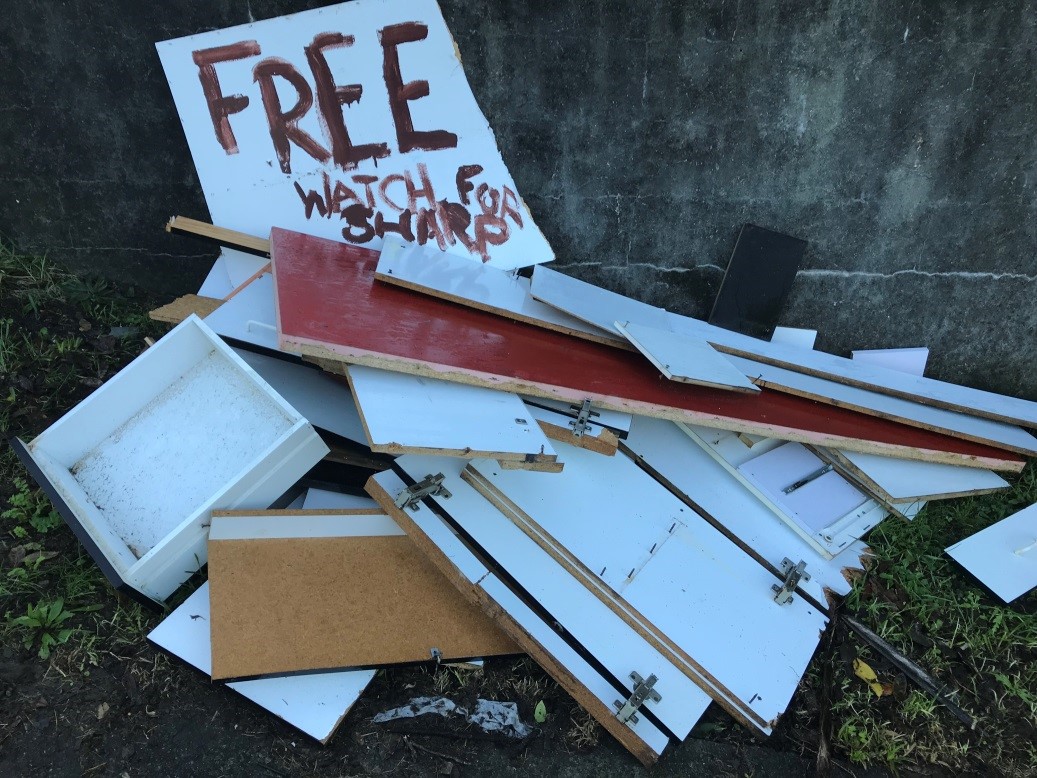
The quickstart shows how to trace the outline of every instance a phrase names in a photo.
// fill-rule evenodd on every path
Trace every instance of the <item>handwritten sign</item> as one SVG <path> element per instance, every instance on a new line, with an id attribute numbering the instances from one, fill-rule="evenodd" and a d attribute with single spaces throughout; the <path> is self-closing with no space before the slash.
<path id="1" fill-rule="evenodd" d="M 553 260 L 552 251 L 522 201 L 466 79 L 453 40 L 435 0 L 356 0 L 325 8 L 159 43 L 157 48 L 191 151 L 214 224 L 265 237 L 273 225 L 379 249 L 386 233 L 508 269 Z"/>

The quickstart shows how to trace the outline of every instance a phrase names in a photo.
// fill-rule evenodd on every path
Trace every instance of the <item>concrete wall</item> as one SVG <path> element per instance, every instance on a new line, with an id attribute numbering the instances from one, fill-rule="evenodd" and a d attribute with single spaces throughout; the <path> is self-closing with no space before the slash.
<path id="1" fill-rule="evenodd" d="M 750 221 L 811 241 L 783 323 L 820 329 L 819 347 L 842 354 L 852 348 L 930 345 L 932 375 L 1037 398 L 1037 17 L 1037 6 L 1026 0 L 983 3 L 938 0 L 715 2 L 529 2 L 440 0 L 475 91 L 527 203 L 559 256 L 555 267 L 636 297 L 691 314 L 706 315 L 741 222 Z M 0 117 L 0 231 L 25 250 L 44 251 L 65 263 L 179 294 L 198 282 L 214 253 L 207 247 L 160 231 L 171 214 L 208 215 L 152 42 L 326 4 L 301 0 L 168 0 L 162 3 L 39 0 L 8 5 L 0 18 L 0 91 L 5 99 Z"/>

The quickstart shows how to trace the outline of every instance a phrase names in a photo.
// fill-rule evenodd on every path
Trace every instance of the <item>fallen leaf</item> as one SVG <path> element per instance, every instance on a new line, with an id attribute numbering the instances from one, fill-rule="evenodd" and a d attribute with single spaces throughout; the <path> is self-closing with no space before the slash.
<path id="1" fill-rule="evenodd" d="M 102 702 L 97 709 L 97 719 L 102 720 L 109 710 L 111 706 L 106 702 Z"/>
<path id="2" fill-rule="evenodd" d="M 885 695 L 892 694 L 893 690 L 892 684 L 886 683 L 880 683 L 876 673 L 869 665 L 859 658 L 853 659 L 853 669 L 856 676 L 867 683 L 870 689 L 880 698 Z"/>
<path id="3" fill-rule="evenodd" d="M 545 722 L 547 717 L 547 711 L 545 703 L 541 700 L 536 704 L 534 711 L 534 719 L 536 723 L 541 724 Z"/>

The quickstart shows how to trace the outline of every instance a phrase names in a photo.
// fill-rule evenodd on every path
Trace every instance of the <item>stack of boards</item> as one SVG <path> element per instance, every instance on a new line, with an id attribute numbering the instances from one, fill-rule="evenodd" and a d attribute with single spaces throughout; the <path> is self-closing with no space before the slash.
<path id="1" fill-rule="evenodd" d="M 884 520 L 910 521 L 928 501 L 991 492 L 1009 485 L 999 473 L 1016 473 L 1036 451 L 1037 404 L 923 378 L 915 351 L 859 352 L 848 360 L 784 342 L 762 341 L 640 303 L 539 266 L 530 279 L 430 249 L 386 240 L 381 253 L 274 228 L 266 257 L 246 259 L 236 286 L 215 272 L 205 284 L 226 299 L 186 298 L 156 314 L 174 321 L 194 310 L 322 434 L 369 474 L 365 506 L 311 488 L 303 509 L 214 511 L 208 540 L 209 582 L 168 618 L 181 624 L 196 611 L 210 621 L 209 631 L 158 629 L 151 639 L 295 724 L 310 705 L 303 694 L 294 698 L 292 716 L 266 702 L 302 669 L 327 679 L 338 721 L 380 665 L 528 652 L 640 761 L 652 764 L 671 741 L 684 739 L 711 702 L 754 731 L 769 735 L 786 710 L 828 622 L 830 607 L 868 563 L 864 535 Z M 1029 537 L 989 537 L 1016 563 L 1001 591 L 1020 593 L 1037 582 Z M 963 542 L 948 551 L 983 581 L 992 566 Z M 307 624 L 334 606 L 336 630 L 315 641 Z M 414 611 L 390 579 L 415 587 L 429 607 Z M 331 732 L 325 719 L 310 732 L 322 740 Z M 190 649 L 169 638 L 172 633 L 194 641 Z"/>

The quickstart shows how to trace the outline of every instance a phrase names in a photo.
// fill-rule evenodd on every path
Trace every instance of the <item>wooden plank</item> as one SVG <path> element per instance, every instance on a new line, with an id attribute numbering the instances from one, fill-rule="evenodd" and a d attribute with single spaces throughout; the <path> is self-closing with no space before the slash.
<path id="1" fill-rule="evenodd" d="M 606 329 L 616 320 L 631 321 L 704 339 L 719 351 L 882 393 L 1011 424 L 1037 429 L 1037 402 L 1007 396 L 892 370 L 813 350 L 809 351 L 782 343 L 768 342 L 719 328 L 689 317 L 680 316 L 599 288 L 541 266 L 534 270 L 530 291 L 533 297 L 589 323 Z"/>
<path id="2" fill-rule="evenodd" d="M 731 330 L 762 338 L 770 338 L 790 292 L 807 245 L 807 241 L 747 223 L 742 226 L 708 319 L 711 324 Z"/>
<path id="3" fill-rule="evenodd" d="M 813 604 L 798 598 L 786 606 L 776 605 L 771 587 L 778 579 L 625 457 L 606 459 L 564 445 L 560 450 L 567 464 L 566 473 L 549 479 L 535 474 L 502 471 L 484 460 L 473 460 L 465 470 L 466 480 L 554 555 L 598 582 L 645 622 L 654 640 L 677 648 L 740 703 L 743 710 L 762 729 L 773 726 L 789 703 L 816 648 L 827 618 Z M 747 623 L 771 637 L 766 641 L 745 641 L 743 632 Z"/>
<path id="4" fill-rule="evenodd" d="M 745 441 L 744 436 L 678 423 L 679 429 L 711 456 L 745 488 L 824 559 L 830 559 L 852 547 L 854 541 L 886 515 L 876 501 L 870 501 L 841 518 L 833 516 L 834 529 L 817 532 L 799 521 L 796 516 L 788 512 L 789 508 L 747 473 L 744 468 L 754 459 L 767 454 L 785 445 L 784 441 Z M 804 471 L 799 477 L 808 475 L 810 471 Z"/>
<path id="5" fill-rule="evenodd" d="M 899 456 L 994 468 L 1019 469 L 1024 461 L 999 450 L 765 390 L 749 395 L 659 381 L 638 355 L 568 337 L 374 282 L 375 253 L 371 251 L 277 229 L 273 230 L 273 246 L 281 344 L 315 359 L 352 363 L 578 403 L 588 398 L 606 408 L 816 444 Z"/>
<path id="6" fill-rule="evenodd" d="M 321 743 L 327 743 L 343 719 L 375 676 L 377 670 L 366 669 L 297 675 L 289 677 L 248 680 L 226 683 L 228 687 Z M 209 584 L 205 583 L 147 635 L 149 641 L 209 676 L 211 672 Z"/>
<path id="7" fill-rule="evenodd" d="M 374 276 L 378 280 L 449 301 L 569 335 L 577 335 L 589 340 L 628 348 L 627 344 L 613 333 L 587 324 L 531 297 L 528 279 L 505 270 L 439 251 L 431 245 L 421 246 L 385 239 Z"/>
<path id="8" fill-rule="evenodd" d="M 357 365 L 348 367 L 347 373 L 360 413 L 367 439 L 373 451 L 397 455 L 407 453 L 457 456 L 466 458 L 489 457 L 519 465 L 557 462 L 557 455 L 535 419 L 517 396 L 508 393 Z"/>
<path id="9" fill-rule="evenodd" d="M 237 678 L 301 671 L 371 666 L 431 660 L 433 647 L 447 660 L 515 653 L 517 649 L 483 614 L 465 602 L 385 513 L 366 515 L 299 512 L 294 515 L 213 516 L 209 542 L 209 575 L 212 616 L 212 678 Z"/>
<path id="10" fill-rule="evenodd" d="M 988 588 L 1006 603 L 1011 602 L 1037 586 L 1037 505 L 1032 505 L 947 548 L 946 552 Z"/>
<path id="11" fill-rule="evenodd" d="M 859 475 L 866 485 L 873 486 L 882 498 L 894 503 L 911 503 L 922 500 L 928 501 L 986 494 L 1009 487 L 1009 483 L 991 471 L 920 462 L 912 462 L 845 451 L 838 453 Z"/>
<path id="12" fill-rule="evenodd" d="M 615 321 L 614 327 L 670 380 L 733 391 L 758 392 L 758 388 L 729 361 L 718 353 L 705 341 L 686 337 L 667 331 L 641 325 L 634 322 Z"/>
<path id="13" fill-rule="evenodd" d="M 346 383 L 340 379 L 329 375 L 314 366 L 235 348 L 235 353 L 293 407 L 314 426 L 365 446 L 367 440 L 357 407 Z"/>
<path id="14" fill-rule="evenodd" d="M 667 737 L 645 716 L 634 728 L 620 722 L 612 705 L 618 690 L 624 690 L 622 681 L 602 670 L 600 661 L 593 665 L 514 591 L 487 570 L 444 519 L 422 502 L 412 510 L 401 510 L 394 503 L 395 495 L 406 486 L 396 473 L 386 472 L 370 478 L 367 487 L 369 493 L 378 500 L 428 557 L 468 600 L 482 608 L 498 625 L 615 738 L 645 766 L 654 764 L 667 744 Z M 694 691 L 683 700 L 686 708 L 696 704 L 703 713 L 710 698 Z M 604 630 L 599 636 L 589 635 L 599 642 L 612 637 Z"/>
<path id="15" fill-rule="evenodd" d="M 776 516 L 731 473 L 671 422 L 636 416 L 628 438 L 621 443 L 621 450 L 692 508 L 776 575 L 780 574 L 783 559 L 805 560 L 811 579 L 800 583 L 800 591 L 814 598 L 818 605 L 827 607 L 827 591 L 843 596 L 849 593 L 851 576 L 863 572 L 863 558 L 868 554 L 865 544 L 859 540 L 833 560 L 823 558 L 804 540 Z"/>
<path id="16" fill-rule="evenodd" d="M 150 311 L 149 316 L 152 320 L 175 324 L 178 324 L 192 314 L 204 318 L 223 304 L 223 300 L 204 297 L 197 295 L 184 295 L 165 305 Z"/>
<path id="17" fill-rule="evenodd" d="M 197 237 L 220 246 L 229 247 L 247 253 L 262 257 L 270 257 L 270 245 L 269 240 L 242 232 L 221 227 L 205 222 L 182 216 L 172 216 L 166 225 L 165 230 L 171 233 Z"/>
<path id="18" fill-rule="evenodd" d="M 1037 438 L 1019 427 L 915 402 L 887 395 L 739 357 L 729 356 L 731 363 L 758 385 L 810 399 L 952 436 L 1030 456 L 1037 455 Z"/>
<path id="19" fill-rule="evenodd" d="M 486 565 L 503 580 L 510 580 L 528 602 L 535 603 L 549 617 L 548 621 L 560 623 L 571 642 L 585 648 L 623 688 L 632 691 L 631 671 L 656 673 L 662 699 L 646 706 L 679 740 L 686 737 L 700 714 L 700 706 L 686 704 L 703 698 L 702 691 L 685 672 L 680 660 L 654 646 L 637 627 L 620 616 L 577 580 L 549 554 L 492 505 L 461 477 L 461 470 L 467 463 L 456 459 L 407 455 L 398 459 L 394 468 L 411 482 L 431 472 L 444 474 L 443 483 L 451 497 L 430 497 L 430 505 L 447 516 L 462 536 L 479 549 Z M 387 504 L 375 491 L 367 490 L 383 507 Z M 385 510 L 395 518 L 392 507 Z M 537 476 L 554 480 L 558 476 Z"/>

